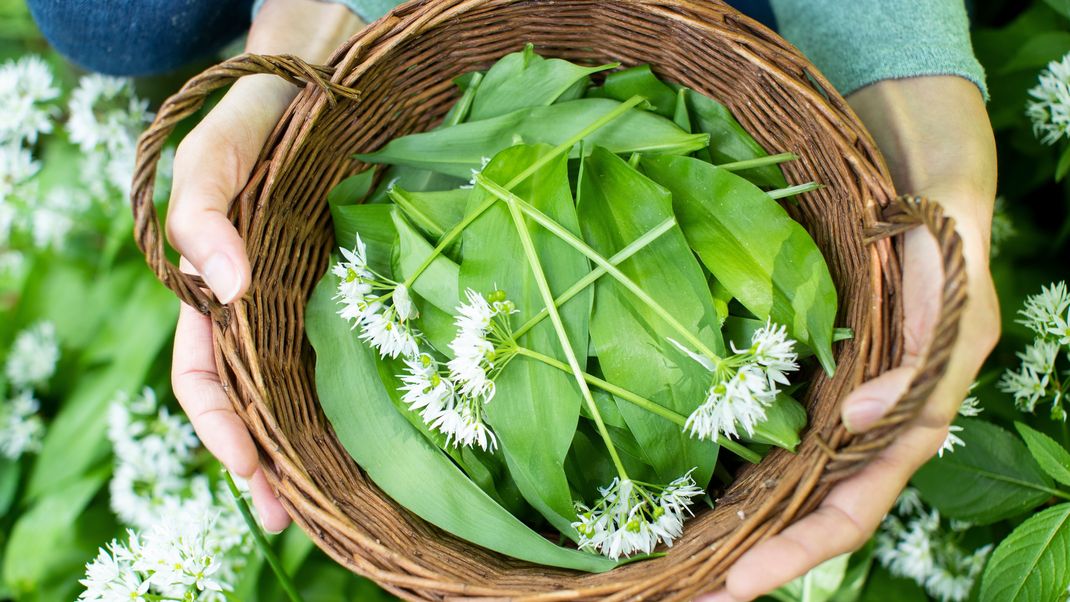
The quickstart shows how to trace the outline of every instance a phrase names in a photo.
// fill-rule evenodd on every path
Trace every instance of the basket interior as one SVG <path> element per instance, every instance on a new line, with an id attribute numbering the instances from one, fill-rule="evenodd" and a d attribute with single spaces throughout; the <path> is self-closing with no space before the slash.
<path id="1" fill-rule="evenodd" d="M 336 82 L 364 92 L 361 102 L 331 102 L 313 85 L 302 91 L 271 138 L 251 181 L 235 206 L 235 219 L 248 245 L 253 271 L 252 290 L 224 335 L 239 341 L 240 357 L 223 358 L 230 375 L 247 372 L 256 386 L 238 386 L 234 393 L 273 468 L 271 476 L 295 519 L 337 560 L 404 597 L 436 599 L 453 595 L 497 597 L 560 590 L 562 599 L 603 598 L 611 594 L 642 593 L 652 597 L 685 598 L 712 587 L 728 563 L 746 547 L 780 529 L 820 500 L 824 444 L 836 444 L 839 398 L 861 380 L 887 369 L 896 359 L 893 248 L 885 244 L 863 246 L 862 230 L 893 194 L 873 145 L 839 96 L 820 87 L 823 80 L 786 42 L 719 2 L 599 0 L 553 1 L 451 1 L 410 4 L 358 35 L 335 55 Z M 701 510 L 666 557 L 629 565 L 599 576 L 538 566 L 500 556 L 451 537 L 393 504 L 368 481 L 338 442 L 319 409 L 314 386 L 314 355 L 304 336 L 303 314 L 308 295 L 326 268 L 334 243 L 325 193 L 342 178 L 366 167 L 350 158 L 353 153 L 374 151 L 394 137 L 433 127 L 457 97 L 451 78 L 488 65 L 532 41 L 540 54 L 589 63 L 651 64 L 658 75 L 721 100 L 769 152 L 795 151 L 801 158 L 784 166 L 790 184 L 817 180 L 827 187 L 805 195 L 788 210 L 806 226 L 824 252 L 838 290 L 841 303 L 836 325 L 854 328 L 855 338 L 834 346 L 839 368 L 833 380 L 817 373 L 804 398 L 811 421 L 798 454 L 775 451 L 760 465 L 744 469 L 714 510 Z"/>

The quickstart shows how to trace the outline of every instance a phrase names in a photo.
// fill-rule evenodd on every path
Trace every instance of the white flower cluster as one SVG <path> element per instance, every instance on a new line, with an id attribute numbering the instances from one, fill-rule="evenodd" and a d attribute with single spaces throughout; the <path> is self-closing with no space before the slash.
<path id="1" fill-rule="evenodd" d="M 418 315 L 410 296 L 407 287 L 378 274 L 368 266 L 366 247 L 358 233 L 353 250 L 340 249 L 344 259 L 333 266 L 332 271 L 340 280 L 335 298 L 343 306 L 338 315 L 361 329 L 360 339 L 379 351 L 381 357 L 391 357 L 416 358 L 420 353 L 418 341 L 419 333 L 412 328 L 410 320 Z"/>
<path id="2" fill-rule="evenodd" d="M 223 483 L 214 492 L 205 474 L 192 474 L 199 442 L 190 424 L 180 415 L 172 414 L 157 398 L 151 388 L 145 388 L 139 396 L 121 394 L 110 404 L 108 435 L 115 453 L 115 468 L 109 487 L 112 510 L 124 524 L 148 534 L 172 528 L 197 529 L 200 523 L 209 522 L 207 539 L 201 545 L 208 546 L 219 567 L 216 577 L 226 583 L 232 582 L 243 566 L 251 543 L 244 521 Z"/>
<path id="3" fill-rule="evenodd" d="M 1000 196 L 995 199 L 993 210 L 990 239 L 990 257 L 994 258 L 999 256 L 1001 252 L 1003 243 L 1017 235 L 1017 230 L 1013 221 L 1008 211 L 1005 197 Z"/>
<path id="4" fill-rule="evenodd" d="M 1066 391 L 1066 383 L 1062 382 L 1057 371 L 1056 363 L 1060 355 L 1070 344 L 1070 294 L 1064 281 L 1043 288 L 1041 293 L 1029 297 L 1019 313 L 1022 317 L 1019 321 L 1034 333 L 1035 339 L 1024 351 L 1017 354 L 1021 361 L 1018 371 L 1008 370 L 997 384 L 1003 392 L 1012 394 L 1019 409 L 1032 413 L 1040 400 L 1050 398 L 1052 404 L 1051 415 L 1053 419 L 1065 420 L 1066 416 L 1063 401 Z"/>
<path id="5" fill-rule="evenodd" d="M 103 198 L 114 195 L 124 199 L 129 195 L 136 153 L 136 140 L 144 126 L 152 117 L 148 110 L 148 101 L 137 97 L 130 79 L 94 74 L 81 77 L 71 96 L 67 127 L 71 141 L 79 145 L 85 156 L 82 166 L 82 176 L 94 197 Z"/>
<path id="6" fill-rule="evenodd" d="M 954 451 L 956 447 L 965 447 L 965 442 L 957 435 L 964 430 L 964 427 L 957 425 L 950 425 L 948 433 L 941 447 L 938 451 L 938 455 L 941 457 L 946 453 L 950 453 Z M 983 410 L 979 404 L 979 398 L 970 396 L 963 401 L 958 411 L 958 415 L 966 417 L 974 417 L 979 415 Z M 971 390 L 976 384 L 975 382 L 971 387 Z"/>
<path id="7" fill-rule="evenodd" d="M 13 460 L 20 458 L 23 454 L 39 451 L 45 430 L 44 424 L 39 414 L 40 403 L 33 393 L 46 385 L 55 372 L 60 353 L 54 326 L 51 322 L 41 322 L 20 332 L 16 336 L 5 363 L 5 378 L 15 393 L 0 405 L 0 455 Z"/>
<path id="8" fill-rule="evenodd" d="M 24 144 L 34 145 L 39 135 L 51 133 L 58 108 L 53 103 L 61 92 L 55 84 L 51 70 L 40 56 L 28 55 L 16 60 L 9 60 L 0 66 L 0 144 L 20 147 Z"/>
<path id="9" fill-rule="evenodd" d="M 1035 135 L 1045 144 L 1053 144 L 1063 137 L 1070 137 L 1070 53 L 1057 61 L 1052 61 L 1038 76 L 1039 84 L 1029 91 L 1030 99 L 1027 104 L 1026 113 L 1032 122 Z"/>
<path id="10" fill-rule="evenodd" d="M 45 430 L 43 422 L 39 414 L 39 403 L 30 390 L 23 390 L 11 398 L 6 400 L 0 408 L 0 455 L 11 460 L 16 460 L 24 454 L 39 451 Z"/>
<path id="11" fill-rule="evenodd" d="M 713 380 L 703 404 L 690 414 L 683 428 L 699 439 L 716 439 L 721 436 L 736 438 L 740 428 L 752 435 L 756 426 L 766 418 L 766 409 L 773 403 L 782 386 L 790 384 L 786 374 L 798 369 L 797 354 L 794 350 L 795 342 L 788 337 L 784 326 L 768 323 L 754 332 L 750 347 L 742 350 L 732 346 L 734 354 L 717 364 L 710 359 L 693 352 L 674 340 L 670 340 L 713 374 Z"/>
<path id="12" fill-rule="evenodd" d="M 602 496 L 592 508 L 577 502 L 577 521 L 571 524 L 579 534 L 579 549 L 596 551 L 614 560 L 638 553 L 651 554 L 659 541 L 670 547 L 682 533 L 684 519 L 691 514 L 689 508 L 692 499 L 703 494 L 688 472 L 664 488 L 617 477 L 609 486 L 599 489 Z"/>
<path id="13" fill-rule="evenodd" d="M 224 557 L 226 553 L 216 532 L 218 515 L 211 512 L 189 512 L 156 524 L 142 535 L 130 529 L 125 544 L 114 540 L 105 548 L 100 549 L 96 558 L 86 565 L 86 576 L 81 582 L 85 589 L 77 600 L 88 602 L 145 602 L 164 599 L 192 602 L 223 602 L 227 600 L 225 580 L 221 577 L 225 570 Z"/>
<path id="14" fill-rule="evenodd" d="M 948 529 L 942 527 L 940 514 L 936 509 L 927 510 L 915 489 L 907 488 L 899 498 L 894 512 L 885 518 L 876 537 L 876 555 L 880 563 L 894 575 L 912 580 L 925 589 L 929 595 L 942 602 L 962 602 L 967 600 L 976 578 L 980 575 L 988 555 L 994 547 L 990 544 L 972 551 L 963 549 L 961 543 L 963 532 L 970 528 L 969 524 L 953 521 Z"/>
<path id="15" fill-rule="evenodd" d="M 515 346 L 508 317 L 517 311 L 515 304 L 508 300 L 503 291 L 496 291 L 488 298 L 468 288 L 466 295 L 468 301 L 458 306 L 455 321 L 457 333 L 449 346 L 454 356 L 447 364 L 447 370 L 443 371 L 437 361 L 427 352 L 406 360 L 406 372 L 401 376 L 403 400 L 414 411 L 419 411 L 423 420 L 433 429 L 446 434 L 448 444 L 470 447 L 476 445 L 485 450 L 494 451 L 497 446 L 496 437 L 483 420 L 483 406 L 494 397 L 494 378 L 514 355 L 508 351 Z"/>

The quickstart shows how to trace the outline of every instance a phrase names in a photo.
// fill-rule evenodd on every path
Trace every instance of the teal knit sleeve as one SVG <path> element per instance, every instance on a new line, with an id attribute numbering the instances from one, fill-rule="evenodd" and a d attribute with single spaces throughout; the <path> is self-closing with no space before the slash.
<path id="1" fill-rule="evenodd" d="M 973 54 L 969 31 L 969 24 L 963 0 L 770 0 L 782 35 L 802 50 L 840 92 L 845 95 L 877 81 L 927 75 L 958 75 L 976 84 L 987 99 L 984 70 Z M 334 0 L 347 6 L 367 22 L 377 19 L 399 4 L 400 0 Z"/>
<path id="2" fill-rule="evenodd" d="M 984 70 L 974 55 L 969 32 L 969 23 L 963 0 L 771 0 L 781 35 L 794 44 L 812 61 L 844 96 L 877 81 L 928 75 L 957 75 L 975 83 L 987 100 Z"/>

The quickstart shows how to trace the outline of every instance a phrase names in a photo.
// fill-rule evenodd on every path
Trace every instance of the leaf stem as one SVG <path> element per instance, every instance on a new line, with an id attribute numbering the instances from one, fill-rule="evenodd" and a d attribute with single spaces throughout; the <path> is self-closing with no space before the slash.
<path id="1" fill-rule="evenodd" d="M 613 395 L 682 427 L 686 424 L 687 418 L 680 414 L 655 402 L 591 374 L 583 372 L 583 377 L 586 382 Z M 718 438 L 715 442 L 748 462 L 756 464 L 762 459 L 760 455 L 739 443 L 727 438 Z M 514 353 L 536 360 L 563 371 L 570 372 L 570 367 L 560 360 L 521 346 L 517 346 Z"/>
<path id="2" fill-rule="evenodd" d="M 766 194 L 774 199 L 779 199 L 794 196 L 824 188 L 824 185 L 814 182 L 807 183 L 791 186 L 786 188 L 769 191 Z"/>
<path id="3" fill-rule="evenodd" d="M 411 288 L 416 279 L 425 271 L 442 252 L 448 246 L 462 233 L 467 226 L 484 213 L 493 205 L 496 199 L 492 198 L 487 200 L 466 216 L 440 239 L 438 243 L 417 269 L 408 276 L 403 283 L 407 288 Z"/>
<path id="4" fill-rule="evenodd" d="M 533 241 L 522 214 L 515 202 L 506 202 L 512 219 L 545 306 L 567 360 L 569 369 L 578 384 L 585 401 L 619 475 L 622 480 L 629 479 L 622 462 L 607 430 L 585 379 L 557 308 Z"/>
<path id="5" fill-rule="evenodd" d="M 641 236 L 606 260 L 613 265 L 618 265 L 653 242 L 677 223 L 675 217 L 670 217 Z M 597 267 L 573 285 L 554 300 L 555 307 L 560 307 L 589 286 L 606 273 L 604 267 Z M 549 315 L 545 308 L 514 331 L 514 337 L 518 338 L 529 331 Z"/>
<path id="6" fill-rule="evenodd" d="M 718 168 L 734 172 L 771 165 L 775 165 L 798 159 L 798 155 L 789 152 L 767 156 L 717 165 Z"/>
<path id="7" fill-rule="evenodd" d="M 678 320 L 632 280 L 578 237 L 568 230 L 519 197 L 482 175 L 478 173 L 475 178 L 476 184 L 491 192 L 494 196 L 521 211 L 563 241 L 590 259 L 642 301 L 685 340 L 717 366 L 724 360 L 716 354 L 689 329 L 683 326 Z"/>
<path id="8" fill-rule="evenodd" d="M 286 572 L 279 559 L 270 545 L 263 531 L 252 514 L 245 500 L 242 496 L 229 472 L 224 471 L 224 478 L 237 506 L 247 525 L 253 537 L 256 544 L 278 579 L 280 585 L 292 602 L 304 602 L 290 577 Z"/>

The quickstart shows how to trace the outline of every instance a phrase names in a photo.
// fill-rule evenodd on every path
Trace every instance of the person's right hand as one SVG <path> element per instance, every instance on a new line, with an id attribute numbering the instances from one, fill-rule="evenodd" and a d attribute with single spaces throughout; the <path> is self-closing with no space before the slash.
<path id="1" fill-rule="evenodd" d="M 238 80 L 210 113 L 180 142 L 174 159 L 173 185 L 166 223 L 168 240 L 182 255 L 182 270 L 201 275 L 219 302 L 228 304 L 244 295 L 250 283 L 250 268 L 243 241 L 226 215 L 231 202 L 242 190 L 265 142 L 298 88 L 272 75 L 252 75 Z M 171 382 L 176 396 L 206 448 L 233 474 L 249 481 L 251 497 L 266 530 L 279 533 L 291 520 L 274 493 L 259 466 L 259 455 L 251 437 L 222 388 L 215 364 L 210 318 L 183 303 L 175 335 Z M 260 11 L 250 33 L 246 50 L 266 54 L 294 54 L 312 62 L 323 61 L 334 48 L 360 27 L 360 21 L 341 6 L 307 0 L 268 0 Z"/>

